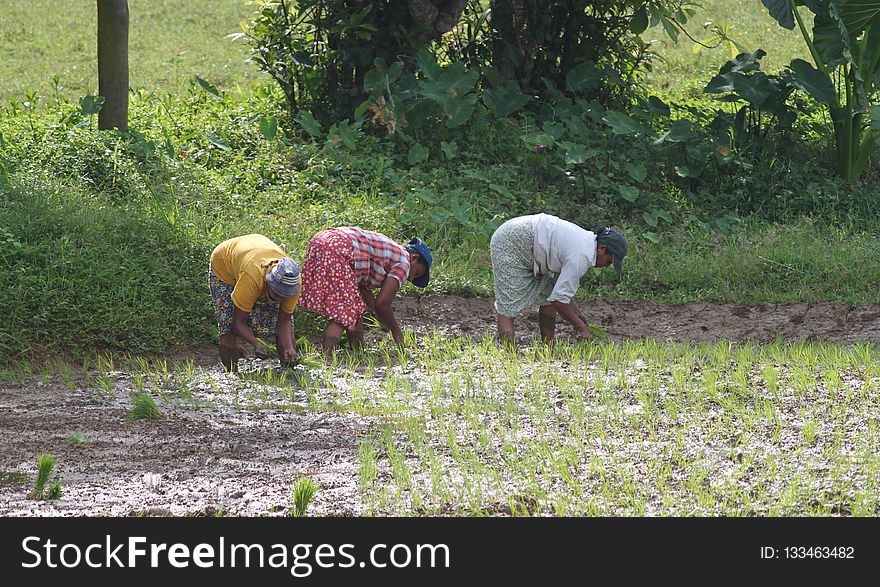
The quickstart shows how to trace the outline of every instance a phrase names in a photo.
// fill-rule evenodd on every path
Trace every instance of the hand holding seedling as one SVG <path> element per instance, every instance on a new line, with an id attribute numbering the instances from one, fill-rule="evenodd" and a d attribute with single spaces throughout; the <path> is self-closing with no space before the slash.
<path id="1" fill-rule="evenodd" d="M 268 359 L 269 353 L 265 345 L 261 342 L 257 341 L 254 345 L 254 356 L 259 359 Z"/>
<path id="2" fill-rule="evenodd" d="M 298 364 L 299 360 L 299 354 L 294 347 L 281 352 L 280 361 L 282 367 L 293 367 Z"/>
<path id="3" fill-rule="evenodd" d="M 578 339 L 590 341 L 595 340 L 595 335 L 591 331 L 591 330 L 588 326 L 578 330 Z"/>

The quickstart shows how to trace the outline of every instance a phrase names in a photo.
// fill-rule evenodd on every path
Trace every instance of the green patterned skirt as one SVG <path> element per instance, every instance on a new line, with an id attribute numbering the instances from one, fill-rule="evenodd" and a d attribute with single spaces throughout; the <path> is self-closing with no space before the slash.
<path id="1" fill-rule="evenodd" d="M 505 221 L 493 234 L 490 243 L 496 312 L 503 316 L 514 318 L 528 308 L 535 305 L 546 305 L 555 281 L 549 274 L 537 279 L 534 274 L 534 265 L 532 216 L 522 216 Z"/>

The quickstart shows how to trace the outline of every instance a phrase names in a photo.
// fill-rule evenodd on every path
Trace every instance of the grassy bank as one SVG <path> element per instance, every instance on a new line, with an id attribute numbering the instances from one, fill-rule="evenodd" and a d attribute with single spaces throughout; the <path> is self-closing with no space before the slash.
<path id="1" fill-rule="evenodd" d="M 264 79 L 242 93 L 232 89 L 254 73 L 223 74 L 223 69 L 244 56 L 244 48 L 219 50 L 227 26 L 218 20 L 196 18 L 201 3 L 167 6 L 132 2 L 132 22 L 156 32 L 133 42 L 133 70 L 153 73 L 154 77 L 133 77 L 129 133 L 98 133 L 94 117 L 83 113 L 77 99 L 89 89 L 62 77 L 66 89 L 49 92 L 42 86 L 59 60 L 32 47 L 4 63 L 0 94 L 17 98 L 0 103 L 0 282 L 8 293 L 0 303 L 7 318 L 0 327 L 0 353 L 4 358 L 27 356 L 36 350 L 81 351 L 96 348 L 151 352 L 214 339 L 204 274 L 210 249 L 224 238 L 257 231 L 285 244 L 292 257 L 301 262 L 308 238 L 326 226 L 352 224 L 383 232 L 401 240 L 418 234 L 433 247 L 436 262 L 429 291 L 492 295 L 488 241 L 495 227 L 511 216 L 542 211 L 557 214 L 589 228 L 601 223 L 620 226 L 630 238 L 631 252 L 622 278 L 609 271 L 587 273 L 580 295 L 677 303 L 690 301 L 735 302 L 831 301 L 877 304 L 880 260 L 876 237 L 880 186 L 872 172 L 855 185 L 837 179 L 826 163 L 827 143 L 804 125 L 733 156 L 731 163 L 694 178 L 680 176 L 674 152 L 685 150 L 678 142 L 658 151 L 641 137 L 618 137 L 584 117 L 590 148 L 601 154 L 572 171 L 549 151 L 529 142 L 538 125 L 534 116 L 485 117 L 425 139 L 428 159 L 410 162 L 411 141 L 387 138 L 382 132 L 353 132 L 353 147 L 324 131 L 313 140 L 281 109 L 282 95 Z M 663 49 L 669 69 L 656 68 L 647 81 L 673 104 L 682 94 L 667 83 L 699 58 L 722 63 L 717 51 L 694 54 L 683 44 Z M 781 29 L 766 29 L 770 20 L 759 1 L 737 24 L 750 39 L 768 35 L 768 54 L 791 55 L 799 49 Z M 199 54 L 217 69 L 190 62 L 168 78 L 169 43 L 176 38 L 209 43 L 220 53 L 204 53 L 188 44 L 185 55 Z M 59 39 L 88 37 L 86 7 L 72 8 L 70 32 Z M 211 18 L 238 21 L 241 2 L 218 2 Z M 11 6 L 7 29 L 24 20 L 23 8 Z M 40 5 L 52 14 L 39 34 L 52 35 L 53 4 Z M 91 49 L 70 50 L 70 59 L 91 60 Z M 23 93 L 43 93 L 43 99 L 25 104 Z M 619 188 L 638 195 L 634 202 L 621 198 Z M 267 120 L 278 122 L 278 133 L 265 131 Z M 723 20 L 725 7 L 707 4 Z M 563 123 L 544 119 L 544 129 Z M 456 148 L 442 152 L 440 140 Z"/>

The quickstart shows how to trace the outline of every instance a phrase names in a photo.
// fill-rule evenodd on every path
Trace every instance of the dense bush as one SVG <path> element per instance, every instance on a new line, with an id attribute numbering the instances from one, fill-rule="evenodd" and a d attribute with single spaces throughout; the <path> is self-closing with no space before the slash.
<path id="1" fill-rule="evenodd" d="M 867 177 L 853 189 L 819 162 L 808 139 L 812 123 L 808 112 L 790 127 L 787 141 L 766 148 L 717 154 L 701 174 L 691 177 L 677 173 L 689 151 L 717 140 L 704 126 L 672 127 L 676 119 L 717 116 L 711 102 L 663 105 L 659 100 L 646 101 L 625 115 L 561 93 L 531 113 L 474 116 L 464 124 L 450 127 L 439 116 L 403 141 L 353 128 L 346 134 L 317 125 L 308 140 L 270 123 L 284 120 L 276 91 L 260 86 L 245 100 L 230 99 L 207 82 L 195 80 L 190 92 L 176 100 L 139 92 L 134 95 L 129 133 L 99 133 L 83 104 L 60 101 L 39 112 L 7 105 L 0 120 L 0 276 L 6 320 L 0 330 L 0 354 L 15 355 L 42 346 L 62 349 L 107 348 L 148 351 L 208 339 L 214 335 L 205 274 L 208 253 L 217 242 L 240 233 L 261 232 L 286 245 L 292 257 L 301 261 L 307 240 L 321 228 L 348 223 L 378 230 L 401 240 L 418 234 L 430 243 L 437 259 L 431 291 L 492 294 L 487 242 L 494 228 L 509 216 L 540 211 L 558 214 L 588 227 L 600 223 L 622 225 L 634 251 L 624 281 L 612 274 L 590 275 L 586 294 L 682 301 L 689 299 L 816 299 L 869 300 L 874 294 L 876 242 L 871 236 L 878 190 L 876 179 Z M 772 228 L 767 220 L 793 220 L 795 228 Z M 296 315 L 298 328 L 312 328 L 305 313 Z M 822 215 L 822 222 L 796 220 L 803 215 Z M 845 258 L 859 258 L 853 274 Z M 708 254 L 725 260 L 706 264 Z"/>
<path id="2" fill-rule="evenodd" d="M 344 2 L 336 0 L 259 1 L 255 12 L 238 35 L 247 39 L 252 49 L 251 60 L 278 83 L 292 115 L 306 109 L 327 125 L 351 117 L 352 111 L 374 88 L 368 88 L 367 77 L 376 64 L 400 64 L 401 69 L 412 72 L 417 53 L 424 50 L 445 63 L 462 62 L 474 72 L 482 72 L 491 85 L 511 84 L 531 95 L 544 96 L 548 90 L 569 91 L 569 71 L 580 68 L 597 79 L 587 87 L 573 90 L 606 103 L 610 97 L 623 95 L 625 102 L 650 64 L 650 47 L 637 36 L 650 26 L 662 25 L 672 37 L 693 12 L 689 2 L 678 0 L 605 0 L 600 2 L 528 0 L 384 0 L 376 2 Z"/>

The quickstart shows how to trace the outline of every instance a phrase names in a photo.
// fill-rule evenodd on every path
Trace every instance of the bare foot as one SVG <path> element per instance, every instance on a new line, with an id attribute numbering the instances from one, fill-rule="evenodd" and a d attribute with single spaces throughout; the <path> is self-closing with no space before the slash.
<path id="1" fill-rule="evenodd" d="M 221 346 L 219 348 L 220 359 L 227 372 L 236 372 L 238 360 L 241 355 L 240 349 L 236 346 L 231 347 Z"/>

